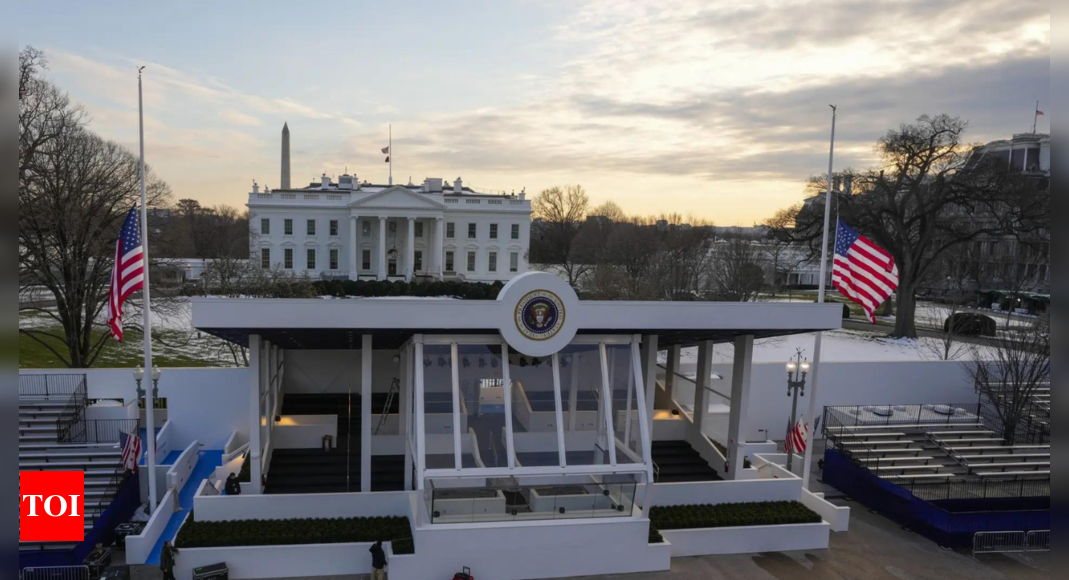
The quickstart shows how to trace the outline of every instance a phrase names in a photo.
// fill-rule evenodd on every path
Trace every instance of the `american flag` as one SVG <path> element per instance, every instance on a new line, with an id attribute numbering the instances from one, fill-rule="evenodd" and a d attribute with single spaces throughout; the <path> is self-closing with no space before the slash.
<path id="1" fill-rule="evenodd" d="M 875 323 L 875 310 L 897 290 L 899 279 L 898 270 L 893 257 L 887 252 L 839 220 L 837 228 L 833 270 L 833 284 L 842 294 L 863 307 L 871 322 Z"/>
<path id="2" fill-rule="evenodd" d="M 124 432 L 120 432 L 120 444 L 122 451 L 122 462 L 123 468 L 136 472 L 142 452 L 142 446 L 141 439 L 137 436 L 128 434 Z"/>
<path id="3" fill-rule="evenodd" d="M 112 336 L 121 342 L 123 337 L 123 305 L 129 296 L 143 287 L 145 270 L 144 254 L 142 245 L 138 209 L 136 204 L 127 215 L 116 243 L 115 257 L 109 292 L 107 320 Z"/>
<path id="4" fill-rule="evenodd" d="M 808 436 L 809 430 L 804 421 L 804 417 L 800 417 L 795 425 L 791 428 L 787 434 L 785 447 L 788 454 L 793 453 L 804 453 L 807 445 L 806 441 Z"/>

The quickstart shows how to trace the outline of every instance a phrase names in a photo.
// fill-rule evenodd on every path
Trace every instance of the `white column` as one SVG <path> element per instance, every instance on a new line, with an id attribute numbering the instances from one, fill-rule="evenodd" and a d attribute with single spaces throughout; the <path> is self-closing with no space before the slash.
<path id="1" fill-rule="evenodd" d="M 399 432 L 405 445 L 404 490 L 408 491 L 412 489 L 412 467 L 414 456 L 413 451 L 414 443 L 411 431 L 411 403 L 413 379 L 412 372 L 412 366 L 413 347 L 409 345 L 401 351 L 400 361 L 401 367 L 399 375 L 400 379 L 399 398 Z"/>
<path id="2" fill-rule="evenodd" d="M 424 403 L 424 375 L 423 354 L 424 348 L 422 335 L 414 336 L 415 343 L 414 366 L 415 382 L 414 386 L 415 402 L 416 440 L 417 490 L 423 490 L 426 466 L 426 454 L 425 449 L 426 443 Z M 459 363 L 453 359 L 452 364 L 455 366 Z"/>
<path id="3" fill-rule="evenodd" d="M 387 218 L 380 216 L 379 219 L 379 253 L 378 276 L 378 280 L 385 280 L 387 276 L 387 265 L 386 240 Z"/>
<path id="4" fill-rule="evenodd" d="M 262 491 L 260 485 L 262 475 L 261 466 L 260 428 L 260 414 L 259 410 L 260 392 L 260 386 L 262 378 L 262 353 L 260 337 L 256 335 L 249 335 L 249 407 L 248 411 L 250 452 L 247 461 L 250 461 L 250 481 L 253 494 L 258 494 Z"/>
<path id="5" fill-rule="evenodd" d="M 648 426 L 648 431 L 651 437 L 653 433 L 656 387 L 658 344 L 659 339 L 658 335 L 647 335 L 642 338 L 641 356 L 642 368 L 642 380 L 637 389 L 645 388 L 645 415 Z M 649 455 L 645 458 L 649 461 Z"/>
<path id="6" fill-rule="evenodd" d="M 754 337 L 749 335 L 735 337 L 735 353 L 732 380 L 731 405 L 728 437 L 729 465 L 728 479 L 735 480 L 743 468 L 746 450 L 746 437 L 751 387 L 753 345 Z"/>
<path id="7" fill-rule="evenodd" d="M 570 355 L 571 363 L 571 376 L 569 398 L 569 418 L 568 431 L 576 431 L 578 413 L 577 406 L 578 389 L 580 373 L 581 355 L 577 352 Z"/>
<path id="8" fill-rule="evenodd" d="M 359 223 L 356 216 L 352 216 L 350 220 L 350 236 L 349 259 L 349 280 L 358 280 L 358 229 Z"/>
<path id="9" fill-rule="evenodd" d="M 371 492 L 372 427 L 372 364 L 373 344 L 371 335 L 362 335 L 361 358 L 361 476 L 360 486 L 361 492 Z"/>
<path id="10" fill-rule="evenodd" d="M 698 360 L 696 369 L 692 434 L 693 440 L 700 440 L 704 435 L 704 419 L 708 411 L 707 389 L 711 387 L 712 364 L 714 349 L 714 341 L 701 341 L 698 347 Z"/>
<path id="11" fill-rule="evenodd" d="M 415 236 L 414 238 L 415 227 L 415 218 L 409 216 L 407 226 L 407 236 L 406 259 L 405 269 L 407 282 L 411 282 L 415 273 L 414 264 Z"/>
<path id="12" fill-rule="evenodd" d="M 435 270 L 440 280 L 444 275 L 444 250 L 445 228 L 444 218 L 436 218 L 436 230 L 435 234 L 437 239 L 437 245 L 434 252 Z"/>
<path id="13" fill-rule="evenodd" d="M 681 349 L 681 345 L 673 345 L 668 348 L 666 370 L 665 391 L 669 401 L 674 401 L 674 388 L 678 381 L 678 376 L 680 365 Z"/>

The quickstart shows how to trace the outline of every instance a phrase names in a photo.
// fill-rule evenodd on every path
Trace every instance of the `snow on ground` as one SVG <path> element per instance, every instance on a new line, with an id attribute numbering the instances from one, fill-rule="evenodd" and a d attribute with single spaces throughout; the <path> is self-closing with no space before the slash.
<path id="1" fill-rule="evenodd" d="M 828 362 L 886 362 L 940 360 L 941 342 L 935 339 L 901 339 L 891 338 L 881 333 L 845 330 L 836 330 L 823 333 L 822 360 Z M 758 363 L 784 363 L 796 354 L 797 349 L 801 348 L 805 357 L 812 361 L 814 348 L 815 334 L 801 334 L 755 341 L 753 362 Z M 734 350 L 732 344 L 718 344 L 714 349 L 714 363 L 732 363 Z M 683 349 L 681 355 L 682 363 L 697 363 L 697 347 Z M 662 365 L 666 363 L 666 355 L 661 354 L 659 361 Z"/>

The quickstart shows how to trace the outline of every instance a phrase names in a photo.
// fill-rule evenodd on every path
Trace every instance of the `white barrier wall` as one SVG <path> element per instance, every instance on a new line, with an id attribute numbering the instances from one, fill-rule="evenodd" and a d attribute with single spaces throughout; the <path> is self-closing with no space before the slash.
<path id="1" fill-rule="evenodd" d="M 977 397 L 965 363 L 953 361 L 906 361 L 902 362 L 826 362 L 821 364 L 818 409 L 830 406 L 919 404 L 923 403 L 976 404 Z M 777 363 L 753 364 L 751 403 L 746 435 L 748 441 L 782 440 L 790 417 L 791 399 L 787 397 L 785 365 Z M 731 364 L 714 364 L 714 372 L 724 376 L 723 380 L 714 381 L 713 388 L 726 393 L 730 388 L 733 369 Z M 686 384 L 674 398 L 681 401 L 693 401 L 693 389 Z M 800 398 L 799 407 L 802 412 L 808 409 L 811 388 L 806 388 L 806 397 Z M 696 365 L 692 363 L 683 363 L 680 372 L 685 375 L 694 374 Z M 714 396 L 712 403 L 723 402 Z"/>
<path id="2" fill-rule="evenodd" d="M 144 564 L 166 527 L 176 508 L 178 499 L 174 493 L 169 492 L 164 495 L 162 500 L 146 525 L 141 534 L 134 536 L 129 536 L 125 538 L 126 558 L 126 564 L 137 565 Z"/>
<path id="3" fill-rule="evenodd" d="M 194 568 L 226 562 L 231 580 L 286 578 L 317 576 L 337 577 L 366 576 L 371 573 L 370 543 L 353 543 L 349 544 L 327 544 L 313 545 L 182 549 L 176 560 L 175 573 L 176 578 L 191 578 Z M 388 558 L 392 561 L 390 544 L 384 543 Z"/>
<path id="4" fill-rule="evenodd" d="M 181 492 L 197 464 L 199 459 L 199 442 L 193 441 L 181 454 L 172 467 L 168 470 L 165 481 L 168 488 L 174 490 L 176 494 Z"/>
<path id="5" fill-rule="evenodd" d="M 159 386 L 159 396 L 168 400 L 167 418 L 174 423 L 171 439 L 172 449 L 183 449 L 196 439 L 207 449 L 222 449 L 235 430 L 239 431 L 239 438 L 248 441 L 248 368 L 169 368 L 163 370 Z M 20 370 L 20 374 L 85 374 L 87 381 L 87 396 L 91 399 L 118 399 L 128 403 L 135 401 L 136 395 L 132 369 L 89 369 L 73 371 L 69 369 Z"/>
<path id="6" fill-rule="evenodd" d="M 198 521 L 205 522 L 217 521 L 297 519 L 320 519 L 397 516 L 408 517 L 414 523 L 414 503 L 417 497 L 416 492 L 377 492 L 356 494 L 262 495 L 218 496 L 197 496 L 194 501 L 194 508 Z"/>
<path id="7" fill-rule="evenodd" d="M 784 525 L 661 531 L 662 537 L 671 544 L 671 553 L 673 557 L 690 557 L 695 556 L 818 550 L 828 548 L 830 537 L 830 526 L 826 523 L 812 524 Z"/>
<path id="8" fill-rule="evenodd" d="M 710 505 L 781 501 L 800 501 L 802 490 L 801 479 L 767 479 L 761 480 L 682 483 L 656 483 L 651 493 L 651 506 Z M 641 504 L 642 493 L 638 498 Z"/>

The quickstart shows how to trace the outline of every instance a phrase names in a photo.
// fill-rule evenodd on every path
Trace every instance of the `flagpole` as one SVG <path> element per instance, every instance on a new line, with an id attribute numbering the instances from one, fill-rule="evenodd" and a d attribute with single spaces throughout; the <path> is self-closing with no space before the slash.
<path id="1" fill-rule="evenodd" d="M 826 292 L 827 261 L 829 250 L 828 234 L 830 227 L 833 187 L 833 177 L 837 107 L 831 104 L 833 115 L 832 119 L 831 140 L 828 169 L 824 224 L 822 232 L 822 248 L 818 300 L 821 305 L 825 302 Z M 817 405 L 823 333 L 819 331 L 816 336 L 814 348 L 814 357 L 812 367 L 812 378 L 808 416 L 812 422 L 817 413 Z M 802 475 L 803 487 L 808 490 L 812 466 L 813 444 L 816 436 L 815 429 L 810 429 L 807 438 Z"/>
<path id="2" fill-rule="evenodd" d="M 144 264 L 143 285 L 143 327 L 144 349 L 144 368 L 151 381 L 151 387 L 145 389 L 146 443 L 148 460 L 149 496 L 150 512 L 154 513 L 157 506 L 156 487 L 156 457 L 154 405 L 156 382 L 153 372 L 151 334 L 151 315 L 149 237 L 147 206 L 143 108 L 142 83 L 141 67 L 138 72 L 140 164 L 141 211 L 142 247 Z"/>
<path id="3" fill-rule="evenodd" d="M 1039 112 L 1039 107 L 1040 101 L 1037 100 L 1034 116 L 1033 134 L 1037 133 L 1038 120 Z"/>
<path id="4" fill-rule="evenodd" d="M 394 155 L 394 151 L 392 148 L 392 123 L 389 126 L 389 143 L 388 147 L 389 151 L 389 185 L 393 186 L 392 168 L 392 164 Z"/>

